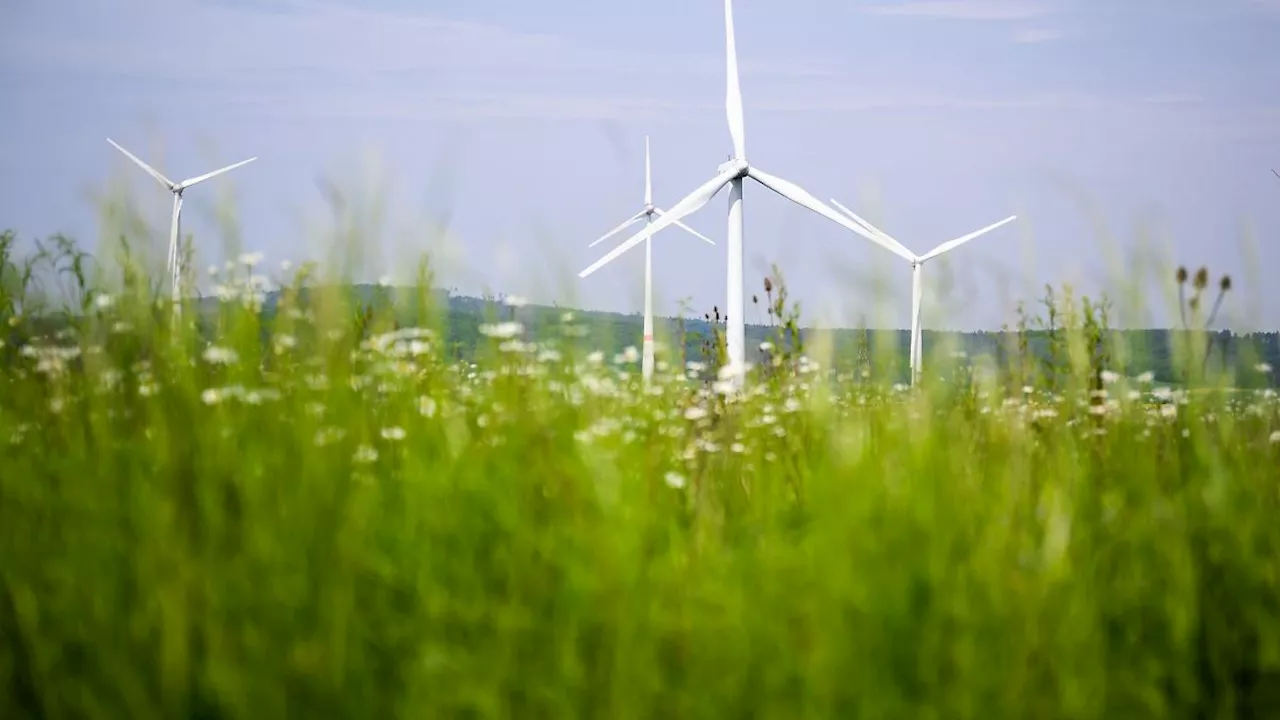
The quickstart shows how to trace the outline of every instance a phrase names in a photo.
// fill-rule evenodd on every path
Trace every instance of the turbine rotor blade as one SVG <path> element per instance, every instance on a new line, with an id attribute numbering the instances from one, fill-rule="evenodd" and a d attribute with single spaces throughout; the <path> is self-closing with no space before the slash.
<path id="1" fill-rule="evenodd" d="M 590 266 L 579 273 L 579 278 L 585 278 L 633 247 L 679 220 L 703 207 L 727 184 L 741 174 L 741 167 L 731 167 L 696 189 L 672 207 L 670 211 L 621 244 Z"/>
<path id="2" fill-rule="evenodd" d="M 699 238 L 711 245 L 715 245 L 714 241 L 683 223 L 679 221 L 674 221 L 674 225 Z M 667 214 L 660 209 L 654 207 L 654 212 L 660 216 L 664 216 Z"/>
<path id="3" fill-rule="evenodd" d="M 155 179 L 163 186 L 171 191 L 176 189 L 176 185 L 161 173 L 153 168 L 109 138 L 106 139 L 109 143 Z"/>
<path id="4" fill-rule="evenodd" d="M 831 203 L 837 208 L 868 230 L 878 235 L 885 240 L 893 244 L 903 251 L 914 256 L 912 252 L 893 237 L 880 230 L 864 219 L 859 216 L 850 209 L 832 197 Z"/>
<path id="5" fill-rule="evenodd" d="M 866 238 L 910 262 L 914 262 L 917 258 L 909 252 L 884 240 L 878 235 L 870 231 L 834 210 L 800 187 L 790 182 L 751 167 L 747 173 L 767 188 L 799 205 L 808 209 Z"/>
<path id="6" fill-rule="evenodd" d="M 645 201 L 646 206 L 652 205 L 652 188 L 651 173 L 650 150 L 650 145 L 649 136 L 646 134 L 645 141 Z"/>
<path id="7" fill-rule="evenodd" d="M 591 243 L 588 247 L 593 247 L 601 242 L 633 224 L 642 218 L 646 215 L 645 210 L 637 213 L 605 234 L 595 241 Z"/>
<path id="8" fill-rule="evenodd" d="M 185 180 L 178 184 L 178 189 L 184 189 L 192 186 L 247 164 L 256 160 L 258 157 L 253 157 L 222 168 L 209 173 Z"/>
<path id="9" fill-rule="evenodd" d="M 1002 226 L 1016 219 L 1017 215 L 1014 215 L 992 224 L 981 229 L 955 239 L 943 243 L 921 257 L 922 262 L 936 257 L 952 250 L 978 237 Z"/>
<path id="10" fill-rule="evenodd" d="M 740 83 L 732 5 L 732 0 L 725 0 L 726 42 L 726 106 L 727 118 L 734 149 L 735 159 L 746 160 L 745 145 L 745 133 L 743 104 Z"/>

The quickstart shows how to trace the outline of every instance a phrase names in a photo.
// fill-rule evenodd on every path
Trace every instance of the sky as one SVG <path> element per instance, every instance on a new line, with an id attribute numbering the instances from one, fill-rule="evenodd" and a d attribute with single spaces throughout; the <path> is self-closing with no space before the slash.
<path id="1" fill-rule="evenodd" d="M 271 264 L 328 258 L 336 237 L 358 238 L 360 278 L 409 282 L 422 252 L 431 256 L 439 284 L 465 294 L 502 291 L 545 303 L 634 313 L 641 309 L 643 254 L 638 248 L 585 280 L 576 276 L 614 243 L 588 244 L 642 207 L 644 137 L 651 137 L 655 203 L 667 208 L 713 175 L 732 150 L 725 117 L 724 14 L 720 0 L 650 0 L 644 3 L 489 0 L 8 0 L 0 9 L 0 221 L 26 240 L 66 232 L 94 252 L 112 253 L 100 198 L 123 189 L 150 232 L 141 240 L 162 259 L 172 197 L 106 143 L 108 136 L 173 178 L 190 177 L 254 155 L 259 160 L 186 192 L 183 217 L 203 267 L 253 249 Z M 1280 286 L 1264 280 L 1280 264 L 1280 120 L 1280 0 L 737 0 L 734 7 L 750 163 L 826 199 L 839 200 L 917 253 L 1015 213 L 1019 220 L 925 265 L 925 328 L 994 329 L 1014 321 L 1017 302 L 1035 303 L 1046 283 L 1113 298 L 1115 325 L 1157 327 L 1170 323 L 1173 266 L 1231 274 L 1234 286 L 1220 322 L 1240 331 L 1280 328 Z M 756 293 L 775 262 L 809 325 L 906 327 L 911 270 L 904 260 L 748 181 L 745 194 L 747 291 Z M 672 228 L 653 240 L 658 314 L 724 308 L 726 190 L 686 222 L 717 242 L 715 248 Z"/>

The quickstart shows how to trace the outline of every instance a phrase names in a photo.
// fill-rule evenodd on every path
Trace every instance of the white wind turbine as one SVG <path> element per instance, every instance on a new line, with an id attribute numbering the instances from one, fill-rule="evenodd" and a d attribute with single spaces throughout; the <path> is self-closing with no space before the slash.
<path id="1" fill-rule="evenodd" d="M 254 161 L 256 157 L 250 158 L 208 173 L 194 177 L 175 183 L 109 138 L 108 142 L 151 176 L 173 194 L 174 198 L 166 269 L 170 275 L 172 298 L 177 312 L 181 295 L 181 269 L 179 263 L 178 242 L 180 227 L 180 217 L 183 200 L 183 192 L 190 187 Z"/>
<path id="2" fill-rule="evenodd" d="M 653 314 L 652 299 L 652 252 L 651 237 L 645 237 L 644 304 L 642 349 L 642 377 L 648 381 L 652 376 L 654 365 Z M 643 209 L 592 243 L 589 247 L 593 247 L 608 238 L 643 219 L 650 224 L 668 213 L 653 205 L 649 139 L 646 135 L 645 142 L 645 187 Z M 677 220 L 673 224 L 712 245 L 713 241 Z M 622 253 L 609 257 L 610 261 Z"/>
<path id="3" fill-rule="evenodd" d="M 729 367 L 735 382 L 741 385 L 741 374 L 745 367 L 745 304 L 743 286 L 743 182 L 747 176 L 782 196 L 904 257 L 908 257 L 902 249 L 889 243 L 838 213 L 799 186 L 753 167 L 746 160 L 742 98 L 739 81 L 732 8 L 732 0 L 725 0 L 727 89 L 726 98 L 727 118 L 733 145 L 733 157 L 718 168 L 719 174 L 695 190 L 671 208 L 669 212 L 623 243 L 578 275 L 586 277 L 621 254 L 687 215 L 703 207 L 726 185 L 730 186 L 727 240 L 727 321 L 726 335 Z"/>
<path id="4" fill-rule="evenodd" d="M 832 198 L 832 203 L 864 227 L 902 250 L 899 254 L 906 253 L 912 268 L 912 302 L 910 340 L 910 364 L 913 385 L 920 374 L 922 363 L 922 331 L 921 324 L 922 282 L 921 274 L 924 262 L 949 252 L 974 239 L 998 228 L 1016 219 L 1016 215 L 1007 218 L 965 235 L 943 243 L 923 255 L 916 255 L 907 249 L 897 240 L 876 228 L 839 202 Z"/>

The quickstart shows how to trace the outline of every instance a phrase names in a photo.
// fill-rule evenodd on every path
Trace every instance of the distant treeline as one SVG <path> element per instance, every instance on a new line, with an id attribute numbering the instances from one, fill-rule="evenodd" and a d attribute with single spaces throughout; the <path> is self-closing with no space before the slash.
<path id="1" fill-rule="evenodd" d="M 642 316 L 533 305 L 515 308 L 505 305 L 500 298 L 478 298 L 437 291 L 436 302 L 447 307 L 448 346 L 456 358 L 471 358 L 484 339 L 478 327 L 488 321 L 516 319 L 524 325 L 529 338 L 552 337 L 566 312 L 573 314 L 573 321 L 586 329 L 585 343 L 607 353 L 618 353 L 630 345 L 638 346 L 642 333 Z M 908 378 L 909 330 L 822 329 L 801 328 L 801 342 L 811 346 L 820 334 L 837 365 L 850 368 L 864 360 L 877 375 L 890 374 Z M 1208 333 L 1210 346 L 1208 363 L 1217 368 L 1234 368 L 1237 387 L 1267 387 L 1276 385 L 1276 368 L 1280 368 L 1280 332 L 1237 334 L 1224 330 Z M 1116 357 L 1113 370 L 1131 375 L 1152 372 L 1158 382 L 1178 383 L 1174 348 L 1192 346 L 1188 332 L 1168 329 L 1106 330 L 1107 341 Z M 926 359 L 941 347 L 944 353 L 961 352 L 969 358 L 987 357 L 1003 368 L 1019 348 L 1018 331 L 923 331 Z M 708 319 L 655 318 L 656 335 L 671 344 L 684 335 L 683 360 L 707 361 L 707 343 L 717 326 Z M 746 328 L 748 359 L 758 358 L 760 343 L 778 341 L 777 327 L 749 324 Z M 1025 344 L 1030 355 L 1046 357 L 1052 344 L 1049 330 L 1025 330 Z M 896 367 L 874 367 L 886 355 L 896 356 Z M 372 297 L 374 288 L 358 285 L 357 296 Z"/>
<path id="2" fill-rule="evenodd" d="M 437 290 L 431 294 L 432 304 L 446 324 L 445 352 L 456 359 L 472 359 L 488 340 L 479 330 L 484 323 L 515 319 L 525 327 L 525 339 L 557 337 L 566 313 L 572 313 L 572 322 L 582 329 L 581 345 L 613 355 L 641 342 L 642 316 L 539 305 L 509 306 L 500 298 L 478 298 Z M 908 330 L 858 329 L 821 330 L 801 327 L 800 342 L 810 347 L 820 339 L 838 368 L 866 367 L 877 377 L 907 379 Z M 1022 338 L 1017 331 L 923 331 L 926 362 L 931 358 L 962 352 L 966 358 L 984 358 L 1005 369 L 1023 346 L 1031 357 L 1047 357 L 1053 344 L 1049 330 L 1027 330 Z M 1280 368 L 1280 332 L 1237 334 L 1224 330 L 1207 334 L 1211 337 L 1209 361 L 1215 368 L 1234 368 L 1236 387 L 1271 387 L 1277 385 L 1275 368 Z M 1133 376 L 1150 371 L 1158 382 L 1178 383 L 1174 347 L 1189 340 L 1183 330 L 1148 329 L 1104 331 L 1115 358 L 1111 370 Z M 709 319 L 654 318 L 658 340 L 676 346 L 666 357 L 678 362 L 709 361 L 710 345 L 717 325 Z M 403 326 L 422 323 L 414 314 L 416 290 L 358 285 L 349 288 L 357 306 L 389 301 L 397 307 L 397 322 Z M 777 328 L 763 325 L 746 325 L 748 360 L 759 360 L 761 343 L 779 341 Z M 198 299 L 201 316 L 212 316 L 218 303 L 214 298 Z M 262 310 L 268 318 L 273 315 L 278 295 L 274 292 L 267 294 Z M 52 316 L 43 322 L 41 333 L 55 329 L 63 323 Z M 13 358 L 17 338 L 11 334 L 8 352 L 0 352 L 0 357 Z M 677 347 L 680 336 L 684 339 L 682 354 Z"/>

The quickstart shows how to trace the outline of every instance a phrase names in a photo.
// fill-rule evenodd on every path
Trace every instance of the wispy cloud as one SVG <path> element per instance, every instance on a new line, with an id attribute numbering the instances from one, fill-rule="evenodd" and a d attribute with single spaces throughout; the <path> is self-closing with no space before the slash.
<path id="1" fill-rule="evenodd" d="M 877 2 L 862 6 L 861 11 L 868 14 L 892 16 L 903 16 L 938 19 L 996 21 L 1024 20 L 1046 16 L 1058 12 L 1056 4 L 1047 0 L 903 0 L 896 2 Z"/>
<path id="2" fill-rule="evenodd" d="M 723 73 L 723 59 L 717 54 L 684 55 L 651 51 L 588 47 L 555 34 L 524 32 L 487 22 L 452 19 L 427 12 L 370 9 L 345 0 L 190 0 L 161 3 L 156 0 L 139 0 L 123 10 L 101 0 L 65 0 L 79 21 L 70 27 L 35 21 L 7 28 L 0 46 L 0 64 L 28 70 L 104 73 L 195 82 L 230 78 L 235 75 L 284 72 L 305 73 L 487 73 L 490 77 L 538 75 L 544 81 L 550 73 L 697 76 Z M 829 59 L 791 55 L 748 59 L 742 63 L 743 75 L 782 78 L 821 78 L 834 76 Z M 173 48 L 182 48 L 177 62 L 172 61 Z"/>
<path id="3" fill-rule="evenodd" d="M 1027 28 L 1015 32 L 1011 39 L 1012 42 L 1019 44 L 1037 44 L 1059 40 L 1064 37 L 1064 33 L 1059 31 L 1041 28 Z"/>

